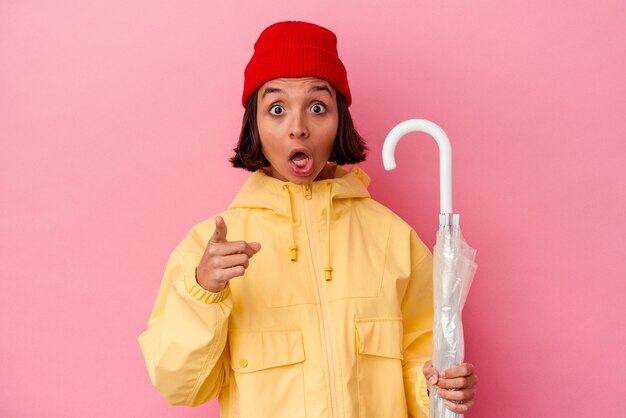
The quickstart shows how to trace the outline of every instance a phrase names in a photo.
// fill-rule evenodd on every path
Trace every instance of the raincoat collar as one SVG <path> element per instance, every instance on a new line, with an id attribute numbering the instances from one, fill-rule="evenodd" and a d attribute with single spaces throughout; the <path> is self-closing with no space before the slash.
<path id="1" fill-rule="evenodd" d="M 234 199 L 229 208 L 270 209 L 278 213 L 288 215 L 291 209 L 285 195 L 285 184 L 291 190 L 298 190 L 306 186 L 280 180 L 269 176 L 260 170 L 251 174 Z M 311 185 L 314 194 L 322 193 L 326 196 L 327 184 L 332 184 L 330 200 L 371 197 L 367 189 L 371 179 L 359 166 L 353 166 L 351 170 L 347 172 L 338 165 L 335 174 L 335 178 L 315 181 Z"/>
<path id="2" fill-rule="evenodd" d="M 319 180 L 309 185 L 300 185 L 276 179 L 261 171 L 257 171 L 250 175 L 231 205 L 230 209 L 236 208 L 257 209 L 268 209 L 280 214 L 286 215 L 289 219 L 290 229 L 289 260 L 295 262 L 298 258 L 298 247 L 295 239 L 294 226 L 294 208 L 292 202 L 292 193 L 309 187 L 313 196 L 323 196 L 326 204 L 326 247 L 324 253 L 324 278 L 328 281 L 332 280 L 331 245 L 330 235 L 334 200 L 361 198 L 370 198 L 367 188 L 371 178 L 359 167 L 355 166 L 348 172 L 338 166 L 335 171 L 335 177 L 331 179 Z"/>

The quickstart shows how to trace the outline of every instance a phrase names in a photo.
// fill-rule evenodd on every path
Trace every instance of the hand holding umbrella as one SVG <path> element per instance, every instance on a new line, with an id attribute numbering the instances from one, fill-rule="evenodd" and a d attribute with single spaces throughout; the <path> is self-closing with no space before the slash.
<path id="1" fill-rule="evenodd" d="M 463 414 L 469 410 L 474 404 L 475 389 L 474 388 L 478 381 L 478 377 L 474 372 L 473 364 L 465 363 L 443 370 L 439 375 L 433 367 L 432 361 L 429 360 L 424 366 L 423 374 L 428 381 L 432 391 L 436 390 L 436 394 L 448 410 L 444 413 L 454 412 L 458 414 Z M 453 415 L 443 415 L 443 406 L 438 409 L 441 416 L 455 416 Z M 433 407 L 431 414 L 436 413 Z"/>

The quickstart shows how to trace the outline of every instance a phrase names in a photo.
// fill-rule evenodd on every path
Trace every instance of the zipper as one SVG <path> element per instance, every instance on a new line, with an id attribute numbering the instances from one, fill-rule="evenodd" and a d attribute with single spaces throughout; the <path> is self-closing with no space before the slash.
<path id="1" fill-rule="evenodd" d="M 328 305 L 325 288 L 324 289 L 325 281 L 320 274 L 321 270 L 317 249 L 319 248 L 311 218 L 310 208 L 312 195 L 312 189 L 311 185 L 305 185 L 305 199 L 304 210 L 311 254 L 311 258 L 314 266 L 315 280 L 322 311 L 322 325 L 325 337 L 329 378 L 333 416 L 339 418 L 340 416 L 338 408 L 339 405 L 337 397 L 337 374 L 335 366 L 334 347 L 332 342 L 328 309 Z"/>

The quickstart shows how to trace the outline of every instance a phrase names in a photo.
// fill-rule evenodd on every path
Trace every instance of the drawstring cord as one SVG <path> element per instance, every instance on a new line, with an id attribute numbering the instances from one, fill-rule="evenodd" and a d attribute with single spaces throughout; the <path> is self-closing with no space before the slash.
<path id="1" fill-rule="evenodd" d="M 290 221 L 291 239 L 289 248 L 290 254 L 290 261 L 297 261 L 297 252 L 298 248 L 295 242 L 294 230 L 293 209 L 291 199 L 290 189 L 288 185 L 283 185 L 283 189 L 288 193 L 286 195 L 288 204 Z"/>
<path id="2" fill-rule="evenodd" d="M 326 225 L 326 247 L 324 257 L 324 279 L 331 282 L 333 269 L 330 261 L 331 247 L 331 239 L 330 232 L 332 201 L 332 184 L 327 182 L 327 192 Z M 286 194 L 289 211 L 290 225 L 291 234 L 290 239 L 291 239 L 289 248 L 291 261 L 297 261 L 298 248 L 295 242 L 294 223 L 293 208 L 291 198 L 291 192 L 288 185 L 283 185 L 283 189 L 287 192 Z"/>
<path id="3" fill-rule="evenodd" d="M 327 239 L 326 246 L 324 276 L 325 280 L 328 281 L 332 280 L 332 273 L 333 269 L 330 262 L 330 243 L 331 239 L 330 234 L 330 214 L 332 206 L 332 184 L 327 182 L 327 188 L 328 192 L 327 199 L 326 222 L 326 237 Z"/>

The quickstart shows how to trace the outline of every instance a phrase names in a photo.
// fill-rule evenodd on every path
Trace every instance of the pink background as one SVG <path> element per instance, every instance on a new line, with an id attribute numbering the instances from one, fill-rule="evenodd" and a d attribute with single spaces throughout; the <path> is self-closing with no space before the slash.
<path id="1" fill-rule="evenodd" d="M 399 145 L 398 170 L 388 173 L 382 169 L 380 152 L 384 135 L 401 120 L 418 117 L 438 122 L 451 138 L 454 154 L 455 211 L 461 213 L 465 236 L 478 250 L 479 269 L 464 312 L 468 360 L 476 364 L 481 381 L 473 417 L 604 417 L 624 415 L 626 320 L 626 229 L 623 218 L 626 205 L 626 3 L 620 0 L 599 2 L 470 0 L 365 2 L 359 0 L 296 2 L 111 0 L 106 2 L 5 0 L 0 3 L 0 275 L 0 417 L 217 417 L 216 403 L 194 409 L 168 406 L 150 385 L 136 338 L 145 327 L 169 253 L 192 225 L 226 207 L 247 175 L 226 163 L 240 127 L 243 70 L 260 30 L 277 20 L 296 19 L 316 22 L 335 30 L 354 96 L 353 117 L 372 150 L 364 168 L 373 178 L 372 195 L 408 220 L 431 247 L 434 243 L 438 209 L 438 162 L 435 141 L 406 139 Z"/>

